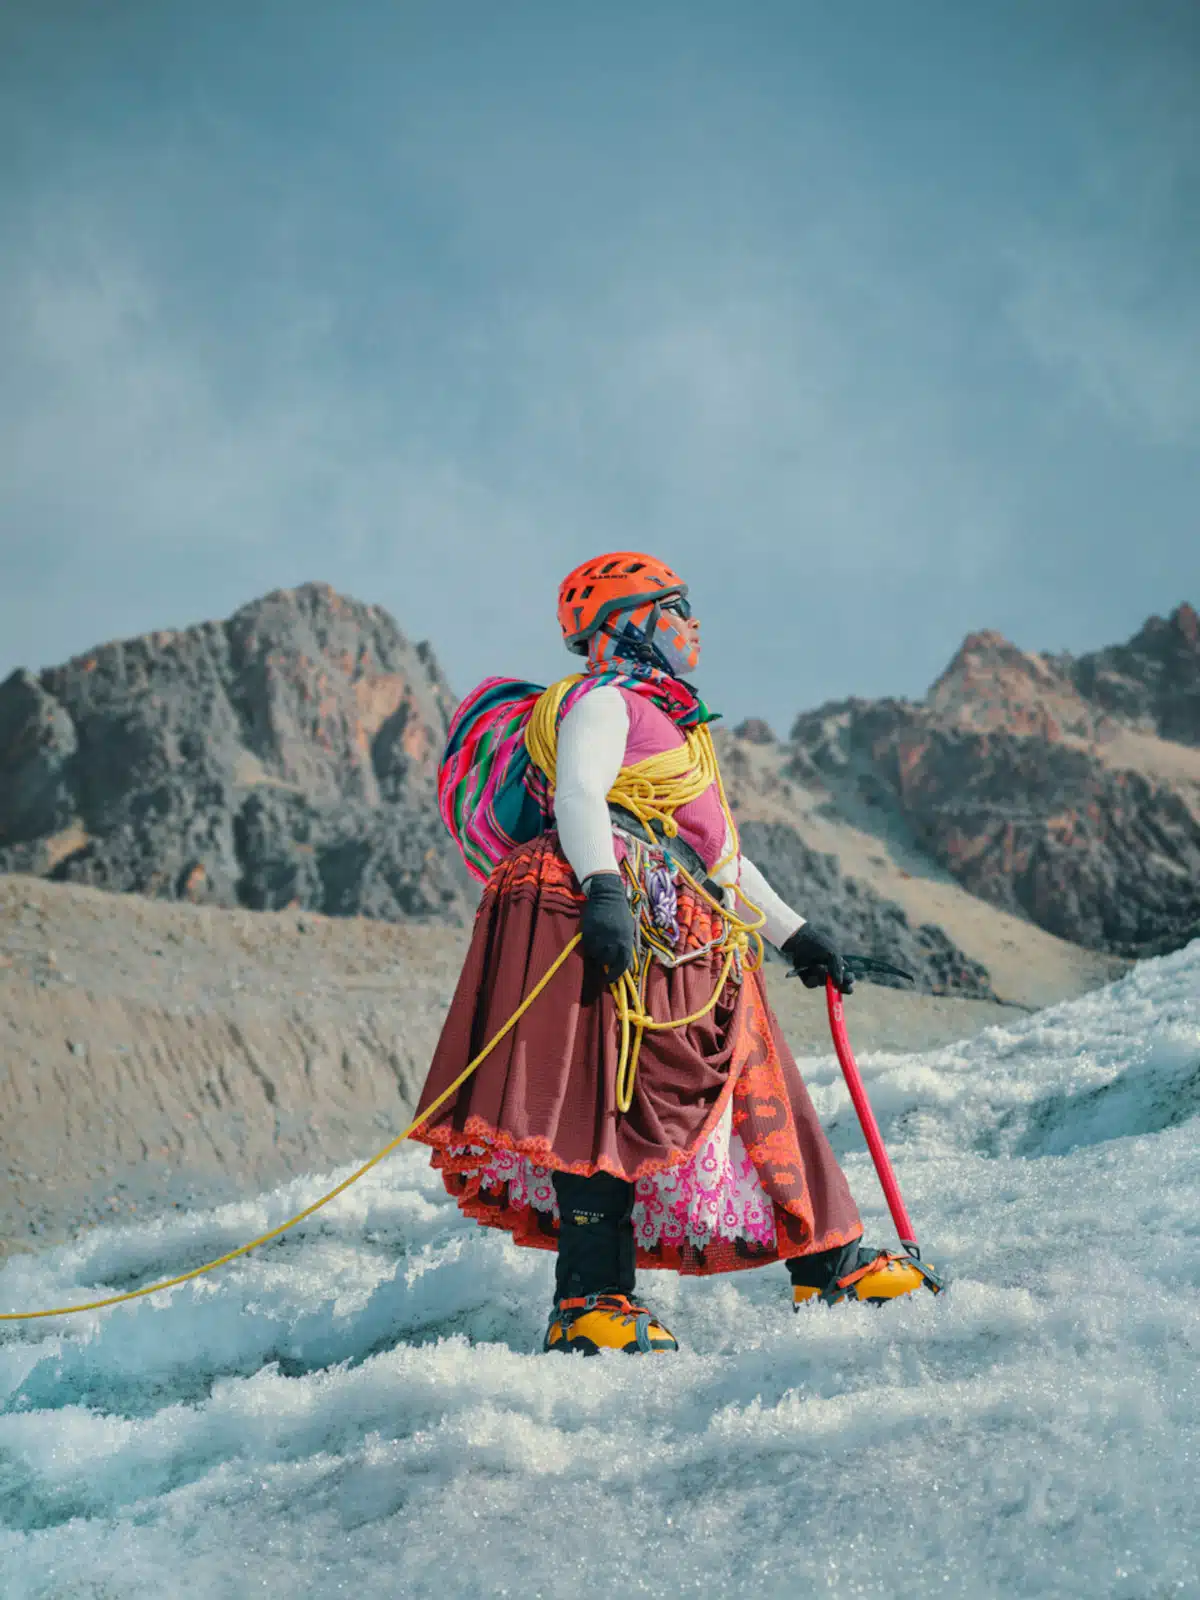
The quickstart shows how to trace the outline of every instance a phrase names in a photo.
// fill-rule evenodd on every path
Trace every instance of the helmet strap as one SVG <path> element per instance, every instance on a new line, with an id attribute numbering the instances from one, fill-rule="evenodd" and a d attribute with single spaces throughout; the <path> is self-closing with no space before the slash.
<path id="1" fill-rule="evenodd" d="M 662 608 L 655 603 L 644 629 L 629 631 L 628 624 L 617 627 L 610 623 L 605 623 L 600 631 L 614 640 L 616 656 L 636 661 L 673 676 L 669 663 L 653 642 Z"/>

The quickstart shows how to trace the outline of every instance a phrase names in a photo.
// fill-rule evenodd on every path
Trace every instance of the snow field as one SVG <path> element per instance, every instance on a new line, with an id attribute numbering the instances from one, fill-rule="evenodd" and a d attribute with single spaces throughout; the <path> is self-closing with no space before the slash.
<path id="1" fill-rule="evenodd" d="M 644 1273 L 640 1289 L 683 1340 L 678 1357 L 571 1361 L 539 1356 L 553 1259 L 461 1222 L 419 1149 L 404 1149 L 305 1227 L 244 1261 L 159 1297 L 67 1321 L 5 1325 L 0 1335 L 0 1592 L 9 1600 L 156 1596 L 555 1596 L 594 1591 L 626 1595 L 1147 1596 L 1200 1594 L 1198 1351 L 1200 1347 L 1200 944 L 1084 999 L 928 1055 L 865 1057 L 863 1070 L 923 1245 L 954 1276 L 950 1291 L 888 1306 L 790 1309 L 786 1274 L 778 1266 L 700 1282 Z M 195 1265 L 269 1227 L 330 1186 L 326 1175 L 221 1210 L 95 1233 L 69 1249 L 9 1261 L 0 1273 L 0 1308 L 68 1303 Z M 894 1237 L 832 1056 L 802 1066 L 861 1202 L 872 1242 Z"/>

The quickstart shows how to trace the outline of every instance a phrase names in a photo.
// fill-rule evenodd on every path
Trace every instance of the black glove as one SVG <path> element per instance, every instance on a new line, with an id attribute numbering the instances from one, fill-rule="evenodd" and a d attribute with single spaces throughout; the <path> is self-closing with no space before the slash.
<path id="1" fill-rule="evenodd" d="M 603 872 L 591 875 L 586 882 L 587 899 L 581 913 L 580 926 L 583 954 L 602 969 L 607 982 L 615 982 L 635 964 L 635 923 L 620 873 Z"/>
<path id="2" fill-rule="evenodd" d="M 844 995 L 850 994 L 854 987 L 854 978 L 841 954 L 831 939 L 806 921 L 781 947 L 782 952 L 791 962 L 794 970 L 806 987 L 816 988 L 824 985 L 827 976 L 832 979 L 837 989 Z"/>

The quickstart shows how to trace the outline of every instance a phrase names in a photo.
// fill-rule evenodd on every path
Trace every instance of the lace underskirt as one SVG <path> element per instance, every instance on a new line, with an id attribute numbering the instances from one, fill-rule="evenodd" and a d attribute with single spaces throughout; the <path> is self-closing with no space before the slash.
<path id="1" fill-rule="evenodd" d="M 636 1185 L 632 1221 L 637 1245 L 649 1249 L 661 1243 L 671 1246 L 687 1244 L 701 1251 L 715 1238 L 731 1241 L 742 1239 L 772 1250 L 776 1244 L 774 1210 L 739 1134 L 732 1128 L 731 1106 L 688 1162 L 641 1178 Z M 513 1151 L 470 1145 L 449 1149 L 456 1157 L 476 1153 L 481 1159 L 477 1171 L 483 1188 L 495 1190 L 507 1187 L 509 1205 L 558 1215 L 551 1169 Z"/>

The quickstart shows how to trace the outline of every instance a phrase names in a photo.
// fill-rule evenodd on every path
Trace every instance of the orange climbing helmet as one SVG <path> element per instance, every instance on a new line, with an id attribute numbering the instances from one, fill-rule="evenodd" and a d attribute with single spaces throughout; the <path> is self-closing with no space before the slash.
<path id="1" fill-rule="evenodd" d="M 664 563 L 649 555 L 626 551 L 602 555 L 585 562 L 569 573 L 560 586 L 558 604 L 558 618 L 566 646 L 574 653 L 586 655 L 589 649 L 589 640 L 619 613 L 632 611 L 644 605 L 655 607 L 674 597 L 686 603 L 688 587 L 677 574 Z"/>

